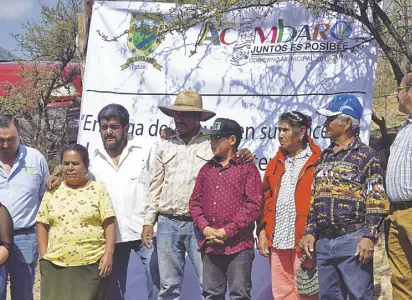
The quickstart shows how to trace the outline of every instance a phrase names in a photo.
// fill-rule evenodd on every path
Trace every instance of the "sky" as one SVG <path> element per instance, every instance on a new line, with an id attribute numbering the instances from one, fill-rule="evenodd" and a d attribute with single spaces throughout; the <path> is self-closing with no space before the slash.
<path id="1" fill-rule="evenodd" d="M 24 29 L 22 28 L 22 24 L 29 20 L 39 21 L 41 16 L 41 11 L 40 2 L 47 5 L 54 6 L 57 0 L 0 0 L 0 46 L 12 52 L 16 50 L 17 45 L 14 39 L 10 36 L 10 32 L 17 33 L 25 33 Z M 19 55 L 19 52 L 15 52 L 15 54 Z"/>

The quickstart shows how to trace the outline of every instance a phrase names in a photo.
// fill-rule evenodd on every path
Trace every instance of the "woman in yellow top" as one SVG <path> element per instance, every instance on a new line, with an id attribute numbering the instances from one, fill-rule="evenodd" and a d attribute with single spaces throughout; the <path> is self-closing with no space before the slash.
<path id="1" fill-rule="evenodd" d="M 36 219 L 37 223 L 37 236 L 40 257 L 41 295 L 41 300 L 96 300 L 107 299 L 107 277 L 110 273 L 112 268 L 112 260 L 116 237 L 115 216 L 111 200 L 104 186 L 86 178 L 89 162 L 88 150 L 83 145 L 75 144 L 64 148 L 61 153 L 61 161 L 64 168 L 64 181 L 59 187 L 46 193 L 43 199 Z"/>

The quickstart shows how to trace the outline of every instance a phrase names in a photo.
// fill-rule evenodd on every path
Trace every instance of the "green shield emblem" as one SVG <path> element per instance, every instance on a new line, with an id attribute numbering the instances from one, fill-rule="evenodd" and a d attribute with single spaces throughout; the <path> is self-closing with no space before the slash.
<path id="1" fill-rule="evenodd" d="M 161 14 L 141 14 L 137 13 L 132 15 L 128 36 L 128 49 L 132 52 L 134 56 L 148 56 L 157 48 L 161 41 L 161 37 L 159 37 L 159 33 L 164 23 Z"/>

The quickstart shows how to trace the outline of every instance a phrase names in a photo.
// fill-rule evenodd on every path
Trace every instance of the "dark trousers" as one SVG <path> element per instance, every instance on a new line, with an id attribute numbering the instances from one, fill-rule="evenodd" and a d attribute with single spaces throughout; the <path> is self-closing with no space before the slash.
<path id="1" fill-rule="evenodd" d="M 156 249 L 156 238 L 154 238 L 153 243 L 154 247 L 150 249 L 143 245 L 141 240 L 118 243 L 116 244 L 113 259 L 113 266 L 112 273 L 108 276 L 109 283 L 108 300 L 122 300 L 126 299 L 126 289 L 129 261 L 131 252 L 134 251 L 141 259 L 146 277 L 147 299 L 150 300 L 157 300 L 160 283 Z M 145 296 L 140 295 L 142 300 Z"/>
<path id="2" fill-rule="evenodd" d="M 231 300 L 250 300 L 252 284 L 251 278 L 252 264 L 254 257 L 254 249 L 246 249 L 233 255 L 224 255 L 202 254 L 203 268 L 203 296 L 205 300 L 225 300 L 225 296 L 227 289 L 227 285 L 229 285 L 229 295 Z"/>
<path id="3" fill-rule="evenodd" d="M 107 278 L 100 277 L 99 263 L 82 266 L 72 267 L 60 267 L 46 260 L 42 259 L 39 261 L 41 280 L 41 300 L 107 300 L 107 290 L 108 282 Z"/>

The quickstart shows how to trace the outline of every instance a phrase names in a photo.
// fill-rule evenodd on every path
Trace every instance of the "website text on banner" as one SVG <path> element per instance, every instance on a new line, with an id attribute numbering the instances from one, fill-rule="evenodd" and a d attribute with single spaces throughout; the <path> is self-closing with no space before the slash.
<path id="1" fill-rule="evenodd" d="M 273 8 L 263 20 L 255 11 L 244 11 L 241 24 L 233 24 L 220 28 L 215 28 L 210 24 L 199 24 L 188 30 L 185 39 L 177 34 L 160 36 L 159 31 L 171 18 L 170 13 L 173 3 L 105 2 L 95 2 L 90 29 L 78 141 L 93 151 L 101 142 L 97 117 L 99 110 L 109 103 L 120 103 L 128 109 L 133 121 L 130 127 L 130 137 L 139 140 L 147 153 L 155 141 L 159 140 L 159 132 L 165 126 L 175 127 L 171 120 L 159 111 L 158 105 L 170 105 L 180 90 L 195 90 L 203 95 L 204 108 L 216 112 L 218 116 L 237 120 L 244 130 L 244 138 L 240 147 L 250 149 L 255 155 L 258 168 L 263 173 L 270 158 L 275 154 L 278 147 L 276 126 L 281 113 L 292 110 L 298 110 L 311 116 L 314 121 L 310 134 L 320 146 L 325 147 L 328 142 L 323 137 L 323 119 L 315 114 L 315 110 L 328 104 L 335 94 L 346 93 L 355 94 L 364 106 L 364 115 L 361 121 L 361 137 L 364 142 L 368 142 L 372 107 L 377 48 L 360 24 L 342 15 L 316 15 L 295 3 L 283 3 Z M 253 271 L 253 299 L 270 299 L 270 275 L 267 261 L 257 256 Z M 188 283 L 191 277 L 185 276 L 183 299 L 200 299 L 196 284 Z M 128 290 L 144 292 L 144 281 L 140 280 Z M 235 15 L 227 14 L 227 20 L 236 20 Z M 197 44 L 196 53 L 190 54 Z M 211 126 L 213 119 L 205 124 Z"/>

